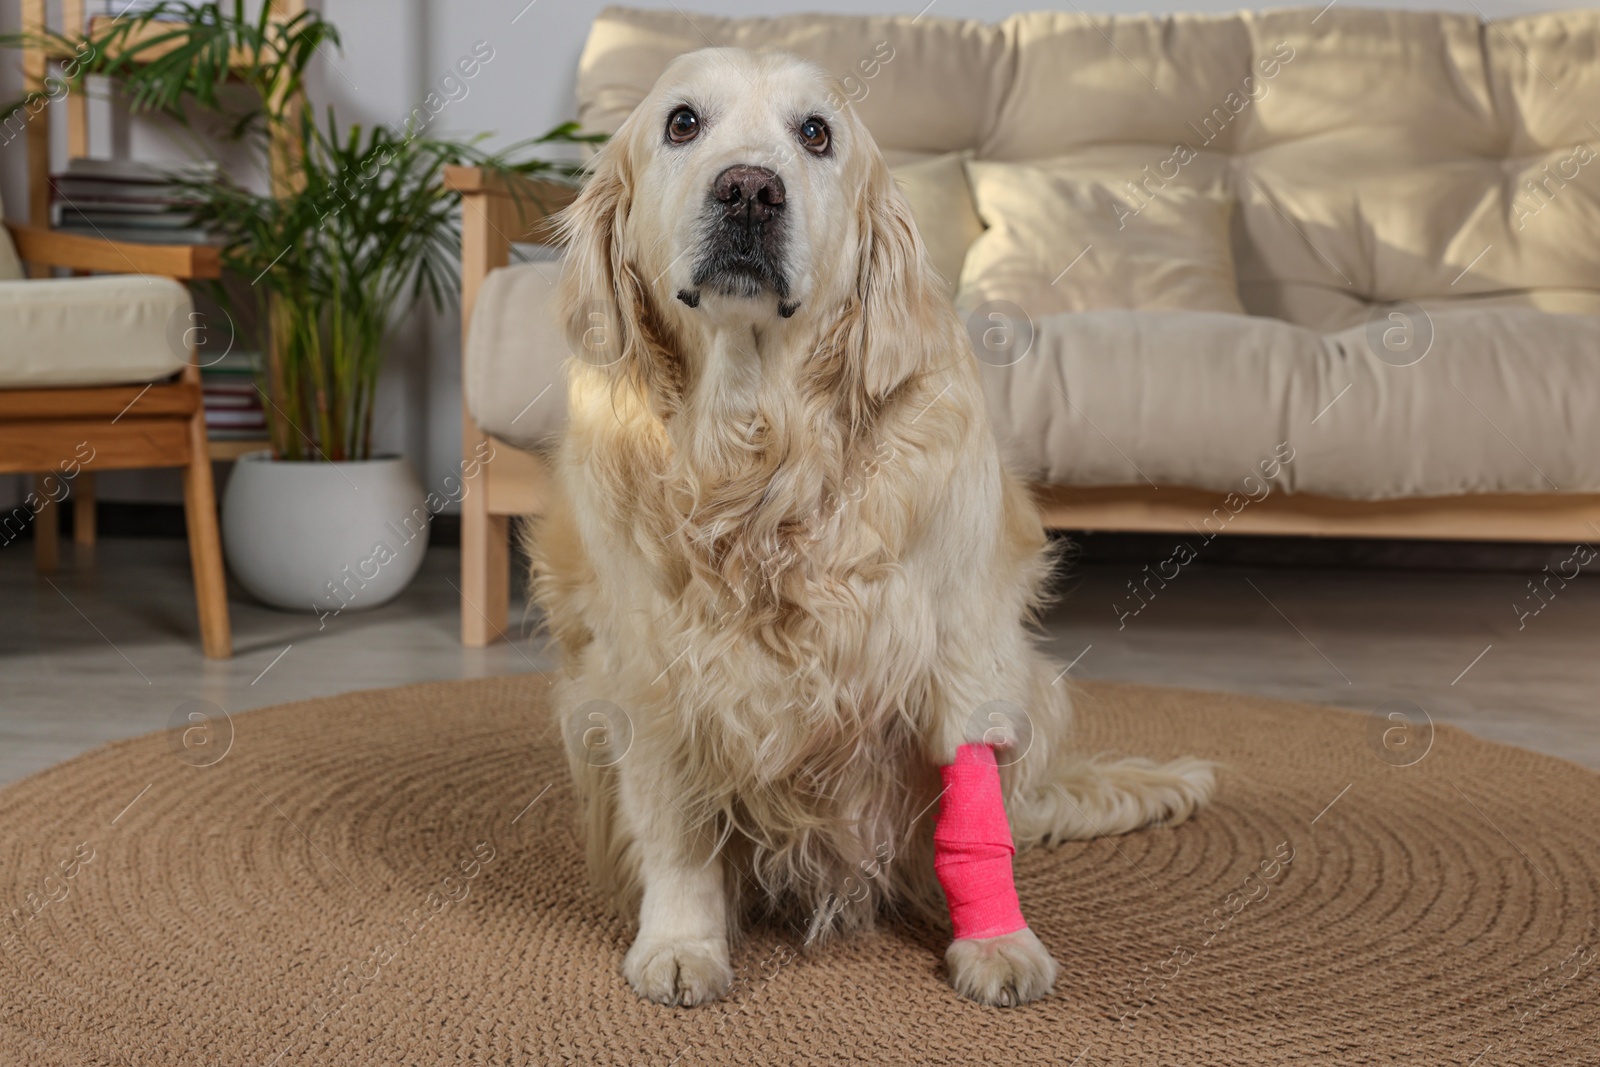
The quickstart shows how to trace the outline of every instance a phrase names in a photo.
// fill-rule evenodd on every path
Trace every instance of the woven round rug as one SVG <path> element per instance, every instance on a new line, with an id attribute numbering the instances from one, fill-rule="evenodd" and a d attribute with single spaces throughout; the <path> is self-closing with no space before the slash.
<path id="1" fill-rule="evenodd" d="M 618 972 L 631 930 L 587 889 L 563 753 L 543 707 L 544 679 L 525 676 L 364 692 L 233 715 L 200 705 L 175 711 L 173 730 L 104 747 L 0 791 L 0 1062 L 47 1065 L 688 1064 L 1462 1064 L 1595 1064 L 1600 1033 L 1595 915 L 1600 888 L 1600 777 L 1573 764 L 1476 739 L 1401 710 L 1374 716 L 1230 695 L 1094 683 L 1079 696 L 1081 748 L 1164 757 L 1192 753 L 1226 762 L 1215 803 L 1186 825 L 1026 853 L 1016 861 L 1020 896 L 1032 926 L 1062 964 L 1054 995 L 1016 1010 L 985 1009 L 960 1000 L 946 984 L 939 931 L 898 925 L 806 952 L 787 931 L 758 929 L 735 950 L 736 983 L 724 1002 L 687 1010 L 640 1002 Z"/>

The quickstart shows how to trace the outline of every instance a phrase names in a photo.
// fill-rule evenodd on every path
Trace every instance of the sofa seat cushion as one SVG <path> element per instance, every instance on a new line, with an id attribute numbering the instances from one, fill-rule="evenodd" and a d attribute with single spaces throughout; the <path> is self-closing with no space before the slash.
<path id="1" fill-rule="evenodd" d="M 1294 452 L 1275 482 L 1278 490 L 1366 500 L 1476 493 L 1600 492 L 1600 399 L 1592 390 L 1594 352 L 1600 351 L 1600 316 L 1550 314 L 1523 308 L 1466 308 L 1452 303 L 1325 334 L 1271 319 L 1201 312 L 1095 311 L 1037 319 L 1026 355 L 980 364 L 993 426 L 1013 469 L 1030 480 L 1058 485 L 1156 485 L 1235 491 L 1286 446 Z M 1393 331 L 1394 351 L 1384 348 L 1385 331 Z"/>
<path id="2" fill-rule="evenodd" d="M 1352 499 L 1383 499 L 1482 492 L 1600 492 L 1600 399 L 1592 389 L 1594 352 L 1600 352 L 1600 316 L 1553 314 L 1518 306 L 1465 307 L 1452 303 L 1382 313 L 1366 323 L 1326 335 L 1273 319 L 1200 311 L 1097 310 L 1034 318 L 1031 344 L 979 364 L 991 420 L 1012 470 L 1034 482 L 1077 486 L 1158 485 L 1236 491 L 1287 446 L 1295 457 L 1277 473 L 1276 489 Z M 496 270 L 481 288 L 466 351 L 467 405 L 480 428 L 513 445 L 544 446 L 566 426 L 566 347 L 554 313 L 559 264 L 535 263 Z"/>
<path id="3" fill-rule="evenodd" d="M 192 304 L 187 288 L 172 279 L 127 275 L 0 282 L 0 388 L 107 385 L 156 381 L 174 374 L 184 367 L 184 334 Z"/>

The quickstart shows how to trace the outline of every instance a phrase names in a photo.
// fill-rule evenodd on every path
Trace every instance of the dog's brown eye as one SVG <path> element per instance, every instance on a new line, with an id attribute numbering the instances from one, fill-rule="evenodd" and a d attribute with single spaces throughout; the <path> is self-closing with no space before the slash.
<path id="1" fill-rule="evenodd" d="M 674 143 L 683 143 L 693 139 L 698 134 L 700 126 L 698 117 L 694 111 L 686 107 L 681 107 L 673 112 L 669 117 L 667 124 L 667 136 Z"/>
<path id="2" fill-rule="evenodd" d="M 814 116 L 802 122 L 797 131 L 799 139 L 806 149 L 816 154 L 821 154 L 827 151 L 830 141 L 830 132 L 826 123 L 820 118 Z"/>

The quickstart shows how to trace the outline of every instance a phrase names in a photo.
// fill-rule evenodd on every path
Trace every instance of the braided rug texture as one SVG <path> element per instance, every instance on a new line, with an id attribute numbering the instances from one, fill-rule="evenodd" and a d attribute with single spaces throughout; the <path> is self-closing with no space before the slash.
<path id="1" fill-rule="evenodd" d="M 897 925 L 805 953 L 788 930 L 758 930 L 735 950 L 736 984 L 724 1002 L 691 1010 L 641 1003 L 618 973 L 631 931 L 587 889 L 562 748 L 543 708 L 544 680 L 525 676 L 364 692 L 244 713 L 206 725 L 112 744 L 0 791 L 0 1063 L 39 1065 L 591 1063 L 596 1064 L 1418 1064 L 1600 1064 L 1596 910 L 1600 900 L 1600 776 L 1559 760 L 1485 742 L 1446 727 L 1394 743 L 1365 715 L 1231 695 L 1094 683 L 1078 699 L 1082 749 L 1166 757 L 1192 753 L 1227 762 L 1215 803 L 1189 824 L 1022 854 L 1016 868 L 1025 915 L 1062 966 L 1054 995 L 1018 1010 L 983 1009 L 961 1000 L 945 985 L 941 931 Z"/>

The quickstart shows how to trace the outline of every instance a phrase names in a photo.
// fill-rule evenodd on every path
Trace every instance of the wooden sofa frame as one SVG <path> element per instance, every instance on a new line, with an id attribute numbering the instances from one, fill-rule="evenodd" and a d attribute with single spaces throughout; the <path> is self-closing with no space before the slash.
<path id="1" fill-rule="evenodd" d="M 1600 538 L 1600 494 L 1476 494 L 1367 502 L 1299 494 L 1274 493 L 1230 515 L 1220 493 L 1177 487 L 1126 486 L 1072 487 L 1035 486 L 1049 529 L 1200 534 L 1219 530 L 1234 534 L 1574 543 Z M 462 502 L 462 640 L 469 646 L 484 646 L 503 636 L 509 622 L 510 518 L 540 513 L 548 473 L 540 457 L 482 433 L 463 404 L 463 464 L 470 472 Z M 530 183 L 530 191 L 516 191 L 473 168 L 451 168 L 446 182 L 463 196 L 462 295 L 463 343 L 481 284 L 490 271 L 509 264 L 512 243 L 535 240 L 548 233 L 547 216 L 572 200 L 573 190 L 558 185 Z M 486 442 L 493 448 L 493 460 L 473 466 Z M 530 201 L 536 201 L 543 211 L 529 212 Z"/>

